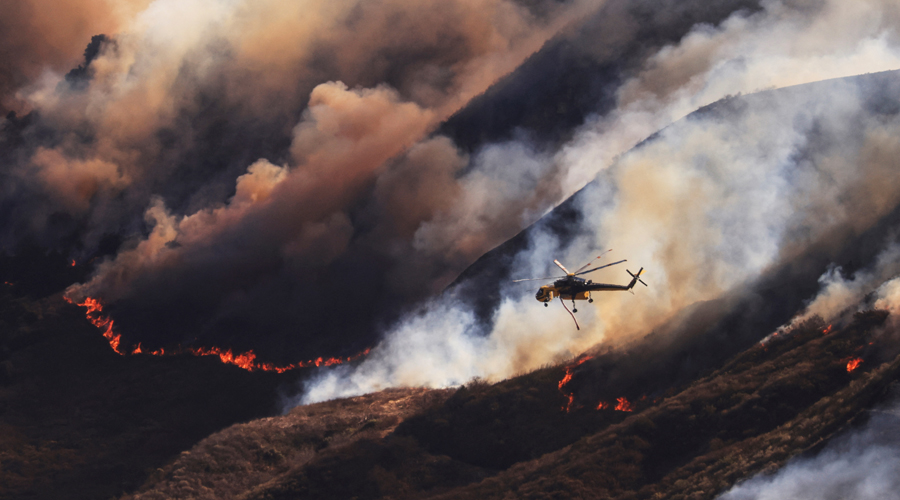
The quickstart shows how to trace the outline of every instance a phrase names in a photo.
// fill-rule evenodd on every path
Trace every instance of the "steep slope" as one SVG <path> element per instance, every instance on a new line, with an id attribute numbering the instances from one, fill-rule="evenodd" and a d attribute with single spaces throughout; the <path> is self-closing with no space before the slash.
<path id="1" fill-rule="evenodd" d="M 270 483 L 316 460 L 363 441 L 379 440 L 390 434 L 403 419 L 427 406 L 438 404 L 448 397 L 450 390 L 394 389 L 369 395 L 295 408 L 286 415 L 261 419 L 233 426 L 204 439 L 165 468 L 159 469 L 137 493 L 123 497 L 130 499 L 202 498 L 206 499 L 235 498 L 258 489 L 265 490 Z M 333 493 L 340 491 L 345 480 L 359 471 L 351 467 L 328 471 Z M 482 477 L 474 467 L 460 467 L 459 473 L 472 475 L 470 481 Z"/>
<path id="2" fill-rule="evenodd" d="M 787 334 L 788 338 L 753 347 L 712 374 L 696 381 L 674 396 L 634 405 L 641 410 L 617 425 L 585 437 L 570 446 L 531 462 L 518 465 L 491 479 L 442 498 L 503 498 L 511 492 L 518 498 L 649 498 L 660 495 L 666 498 L 713 498 L 737 481 L 765 469 L 774 470 L 791 457 L 821 443 L 881 398 L 900 373 L 900 358 L 891 357 L 882 365 L 872 358 L 851 370 L 847 363 L 878 337 L 887 314 L 881 310 L 857 314 L 847 327 L 834 331 L 815 318 Z M 579 375 L 585 378 L 598 375 L 588 366 Z M 880 345 L 891 350 L 896 353 L 895 346 Z"/>
<path id="3" fill-rule="evenodd" d="M 841 107 L 848 93 L 857 93 L 861 103 L 844 118 L 858 122 L 870 117 L 888 124 L 900 114 L 900 71 L 888 71 L 765 91 L 743 96 L 731 96 L 699 109 L 644 140 L 584 187 L 520 233 L 482 256 L 459 276 L 450 287 L 466 307 L 476 312 L 483 321 L 490 322 L 503 296 L 504 288 L 521 271 L 513 268 L 519 256 L 533 251 L 542 236 L 549 236 L 555 248 L 562 252 L 580 239 L 594 237 L 601 221 L 589 219 L 591 211 L 599 211 L 598 200 L 615 199 L 618 187 L 613 179 L 624 169 L 622 160 L 641 153 L 659 143 L 665 132 L 677 137 L 684 132 L 724 124 L 731 127 L 755 113 L 777 115 L 784 104 L 792 101 L 805 102 L 825 109 Z M 791 248 L 758 276 L 714 307 L 722 317 L 728 318 L 723 306 L 741 317 L 727 320 L 739 325 L 747 321 L 760 322 L 757 326 L 763 330 L 772 329 L 786 321 L 818 288 L 818 279 L 830 265 L 841 265 L 849 274 L 867 266 L 884 247 L 884 234 L 900 222 L 900 207 L 892 204 L 890 209 L 869 227 L 861 227 L 852 221 L 835 224 L 800 248 Z M 825 124 L 832 118 L 813 111 L 813 125 L 801 130 L 786 132 L 804 134 L 800 149 L 795 151 L 790 161 L 807 162 L 828 144 L 854 144 L 868 139 L 864 137 L 826 136 Z M 754 303 L 769 309 L 764 314 L 754 311 Z M 745 134 L 745 130 L 728 128 L 735 135 Z M 729 148 L 732 144 L 718 143 L 710 147 Z M 714 157 L 718 152 L 712 149 L 706 152 Z M 792 119 L 807 119 L 791 114 Z M 652 192 L 646 200 L 652 204 Z M 748 346 L 743 342 L 738 349 Z"/>
<path id="4" fill-rule="evenodd" d="M 150 481 L 135 498 L 210 498 L 225 481 L 233 488 L 227 492 L 238 498 L 236 484 L 265 470 L 267 481 L 246 485 L 241 498 L 264 499 L 315 498 L 506 498 L 511 494 L 517 498 L 713 498 L 736 482 L 764 470 L 773 471 L 795 455 L 817 448 L 883 398 L 900 373 L 896 330 L 885 311 L 865 311 L 847 319 L 843 326 L 826 325 L 816 317 L 727 361 L 712 373 L 684 385 L 670 384 L 664 396 L 637 398 L 617 409 L 592 395 L 585 381 L 602 380 L 620 357 L 615 350 L 560 367 L 544 369 L 494 385 L 475 382 L 447 394 L 416 390 L 394 390 L 368 396 L 298 408 L 286 416 L 234 427 L 208 438 L 166 469 L 166 476 Z M 318 446 L 301 436 L 321 435 L 325 428 L 332 429 L 332 442 Z M 411 403 L 402 411 L 384 419 L 383 412 L 397 401 Z M 631 349 L 641 350 L 654 342 L 648 338 Z M 580 403 L 565 409 L 571 393 Z"/>

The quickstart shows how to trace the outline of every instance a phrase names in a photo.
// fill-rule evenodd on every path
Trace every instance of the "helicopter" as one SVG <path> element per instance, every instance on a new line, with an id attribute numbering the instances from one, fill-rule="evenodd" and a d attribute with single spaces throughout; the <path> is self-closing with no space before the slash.
<path id="1" fill-rule="evenodd" d="M 592 304 L 591 291 L 630 291 L 638 281 L 645 286 L 648 286 L 640 277 L 644 270 L 643 266 L 636 274 L 626 269 L 626 272 L 633 278 L 628 285 L 622 285 L 598 283 L 579 277 L 583 275 L 626 262 L 628 260 L 623 260 L 586 270 L 594 260 L 571 273 L 564 265 L 557 260 L 553 262 L 567 274 L 560 277 L 534 278 L 513 280 L 513 282 L 520 282 L 542 280 L 555 280 L 552 284 L 544 285 L 539 288 L 535 296 L 536 300 L 543 303 L 546 308 L 554 298 L 558 297 L 575 322 L 576 328 L 581 330 L 573 313 L 577 312 L 575 305 L 575 300 L 586 300 Z M 570 312 L 564 300 L 571 300 L 573 308 Z M 601 258 L 601 254 L 593 260 Z"/>

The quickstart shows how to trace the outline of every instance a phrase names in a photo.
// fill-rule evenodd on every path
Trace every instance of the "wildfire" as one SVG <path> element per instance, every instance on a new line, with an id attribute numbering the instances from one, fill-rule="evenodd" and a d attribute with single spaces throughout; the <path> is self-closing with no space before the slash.
<path id="1" fill-rule="evenodd" d="M 284 366 L 278 366 L 272 363 L 261 363 L 256 361 L 256 355 L 252 350 L 242 353 L 235 353 L 230 349 L 222 349 L 217 347 L 205 348 L 201 347 L 193 348 L 179 348 L 166 352 L 164 348 L 145 353 L 140 343 L 131 349 L 131 355 L 146 354 L 157 356 L 185 354 L 191 354 L 195 356 L 217 356 L 221 362 L 234 365 L 249 371 L 271 371 L 282 373 L 299 368 L 315 366 L 330 366 L 349 362 L 367 355 L 371 351 L 368 349 L 355 355 L 344 358 L 326 358 L 320 357 L 316 359 Z M 121 347 L 121 335 L 113 332 L 113 320 L 108 316 L 102 315 L 102 303 L 98 300 L 88 297 L 85 301 L 75 305 L 86 308 L 86 317 L 97 328 L 105 329 L 103 335 L 108 341 L 113 350 L 121 356 L 127 353 Z M 71 299 L 65 298 L 70 303 L 74 303 Z"/>
<path id="2" fill-rule="evenodd" d="M 113 329 L 114 322 L 110 317 L 102 315 L 102 306 L 99 301 L 88 297 L 84 302 L 76 305 L 86 308 L 86 318 L 96 327 L 104 330 L 103 337 L 107 339 L 112 349 L 117 353 L 121 355 L 126 354 L 120 349 L 121 335 L 115 333 Z M 67 297 L 66 300 L 72 303 Z"/>
<path id="3" fill-rule="evenodd" d="M 823 331 L 823 335 L 826 335 L 831 332 L 833 325 L 829 324 Z"/>
<path id="4" fill-rule="evenodd" d="M 862 358 L 853 358 L 848 361 L 846 368 L 848 373 L 852 372 L 855 370 L 862 364 L 863 360 Z"/>
<path id="5" fill-rule="evenodd" d="M 616 411 L 628 412 L 632 412 L 634 411 L 631 403 L 624 397 L 619 397 L 621 398 L 617 398 L 617 404 L 613 409 Z M 595 410 L 604 410 L 610 408 L 610 403 L 601 400 Z"/>
<path id="6" fill-rule="evenodd" d="M 568 398 L 568 403 L 561 409 L 567 412 L 570 412 L 574 403 L 574 393 L 566 393 L 562 388 L 573 378 L 573 369 L 594 357 L 591 356 L 587 356 L 566 367 L 566 372 L 564 376 L 560 381 L 557 388 Z"/>
<path id="7" fill-rule="evenodd" d="M 625 397 L 617 398 L 617 404 L 614 409 L 618 411 L 629 412 L 634 412 L 631 404 Z"/>

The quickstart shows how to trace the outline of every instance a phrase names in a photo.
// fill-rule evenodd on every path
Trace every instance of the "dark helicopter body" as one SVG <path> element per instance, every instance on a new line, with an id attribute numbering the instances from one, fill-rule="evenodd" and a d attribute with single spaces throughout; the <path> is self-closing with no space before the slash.
<path id="1" fill-rule="evenodd" d="M 568 271 L 558 260 L 554 260 L 555 264 L 565 272 L 566 276 L 555 278 L 538 278 L 514 280 L 514 282 L 555 279 L 552 284 L 541 286 L 535 296 L 536 300 L 544 303 L 545 307 L 555 298 L 559 298 L 563 305 L 567 309 L 564 300 L 572 300 L 573 308 L 570 314 L 578 311 L 574 307 L 576 300 L 586 300 L 592 303 L 591 292 L 598 291 L 630 291 L 638 281 L 647 286 L 640 278 L 643 268 L 634 274 L 626 270 L 633 280 L 627 285 L 621 285 L 601 283 L 594 283 L 579 276 L 611 266 L 625 262 L 624 260 L 587 270 L 583 270 L 591 264 L 586 264 L 573 273 Z M 576 328 L 580 328 L 576 320 Z"/>
<path id="2" fill-rule="evenodd" d="M 558 297 L 563 300 L 586 300 L 593 302 L 590 293 L 594 291 L 628 291 L 632 289 L 639 279 L 640 271 L 637 275 L 633 275 L 632 281 L 627 285 L 620 285 L 600 283 L 594 283 L 590 280 L 586 280 L 577 276 L 571 275 L 559 279 L 550 284 L 540 287 L 535 296 L 538 301 L 548 303 Z"/>

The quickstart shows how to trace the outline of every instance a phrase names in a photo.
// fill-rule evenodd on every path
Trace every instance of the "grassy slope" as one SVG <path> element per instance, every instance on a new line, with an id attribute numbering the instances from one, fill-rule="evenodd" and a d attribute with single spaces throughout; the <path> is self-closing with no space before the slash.
<path id="1" fill-rule="evenodd" d="M 876 401 L 884 389 L 900 374 L 900 357 L 875 367 L 874 358 L 852 373 L 846 371 L 847 358 L 857 355 L 874 337 L 886 316 L 882 311 L 858 315 L 849 326 L 823 336 L 824 325 L 813 321 L 805 323 L 790 338 L 746 351 L 713 374 L 696 381 L 680 393 L 645 408 L 624 421 L 537 460 L 518 465 L 479 484 L 452 493 L 445 498 L 503 498 L 511 492 L 518 498 L 713 498 L 736 481 L 762 470 L 776 468 L 789 458 L 823 441 Z"/>
<path id="2" fill-rule="evenodd" d="M 206 438 L 157 473 L 135 494 L 124 498 L 139 500 L 182 498 L 200 498 L 205 499 L 236 498 L 243 494 L 253 495 L 256 490 L 264 491 L 281 476 L 290 475 L 315 459 L 328 465 L 330 457 L 340 456 L 340 450 L 362 441 L 373 442 L 388 436 L 402 420 L 425 406 L 443 402 L 452 390 L 391 389 L 374 394 L 298 407 L 285 415 L 257 420 L 233 426 Z M 334 489 L 341 489 L 340 476 L 343 469 L 319 471 L 329 474 Z M 346 468 L 355 474 L 359 469 Z"/>
<path id="3" fill-rule="evenodd" d="M 314 457 L 248 492 L 243 498 L 262 499 L 315 498 L 615 498 L 712 498 L 735 482 L 759 471 L 776 469 L 789 458 L 824 441 L 877 401 L 889 383 L 900 374 L 900 360 L 878 358 L 885 313 L 877 311 L 858 315 L 846 326 L 823 335 L 825 325 L 815 318 L 794 330 L 793 334 L 747 350 L 713 372 L 683 387 L 673 387 L 668 397 L 638 401 L 634 413 L 595 409 L 587 404 L 569 413 L 560 410 L 566 399 L 556 387 L 564 368 L 549 368 L 494 385 L 476 382 L 460 389 L 442 403 L 427 405 L 382 439 L 362 439 Z M 579 378 L 602 376 L 603 356 L 580 366 Z M 867 360 L 853 373 L 846 372 L 847 358 L 861 355 Z"/>

